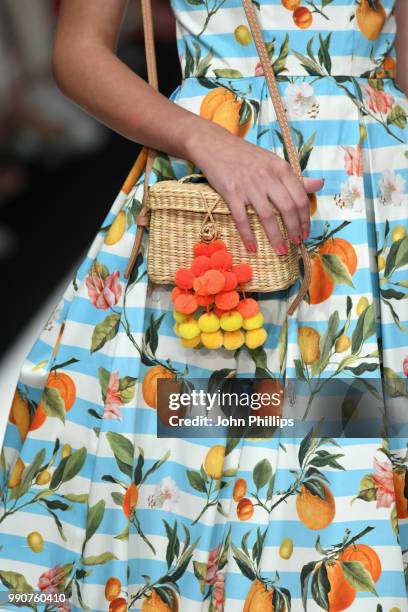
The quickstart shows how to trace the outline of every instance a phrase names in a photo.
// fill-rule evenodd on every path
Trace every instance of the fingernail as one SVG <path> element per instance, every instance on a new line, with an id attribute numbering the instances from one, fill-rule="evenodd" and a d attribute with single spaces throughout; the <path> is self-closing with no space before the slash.
<path id="1" fill-rule="evenodd" d="M 309 236 L 309 234 L 310 230 L 308 229 L 304 229 L 302 235 L 302 239 L 304 240 L 308 238 Z"/>
<path id="2" fill-rule="evenodd" d="M 301 243 L 302 239 L 301 235 L 297 235 L 299 236 L 296 236 L 292 238 L 291 237 L 291 241 L 295 244 L 299 245 Z"/>
<path id="3" fill-rule="evenodd" d="M 257 246 L 255 242 L 249 242 L 247 246 L 247 250 L 253 253 L 255 253 L 257 250 Z"/>
<path id="4" fill-rule="evenodd" d="M 277 247 L 277 253 L 281 255 L 284 255 L 288 253 L 288 249 L 285 244 L 282 244 Z"/>

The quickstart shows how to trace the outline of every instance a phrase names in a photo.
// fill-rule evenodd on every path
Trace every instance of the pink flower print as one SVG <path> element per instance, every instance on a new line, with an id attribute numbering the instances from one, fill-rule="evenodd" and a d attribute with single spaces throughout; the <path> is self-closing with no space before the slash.
<path id="1" fill-rule="evenodd" d="M 212 602 L 215 612 L 223 612 L 224 596 L 225 580 L 225 576 L 221 571 L 217 571 L 215 576 L 215 580 L 214 585 L 212 592 Z"/>
<path id="2" fill-rule="evenodd" d="M 209 554 L 209 559 L 208 559 L 206 576 L 205 580 L 207 584 L 212 584 L 214 583 L 219 561 L 219 557 L 221 552 L 221 543 L 217 547 L 212 549 Z"/>
<path id="3" fill-rule="evenodd" d="M 362 150 L 360 146 L 355 147 L 347 146 L 341 146 L 345 152 L 344 158 L 345 164 L 345 169 L 348 175 L 353 176 L 357 176 L 362 177 L 363 175 Z"/>
<path id="4" fill-rule="evenodd" d="M 90 300 L 95 307 L 100 309 L 105 310 L 116 305 L 121 297 L 122 291 L 119 279 L 119 270 L 115 270 L 112 274 L 105 274 L 105 270 L 99 265 L 94 265 L 86 280 L 86 284 Z"/>
<path id="5" fill-rule="evenodd" d="M 264 71 L 261 63 L 260 61 L 256 64 L 255 71 L 255 76 L 262 76 L 264 75 Z"/>
<path id="6" fill-rule="evenodd" d="M 120 407 L 124 403 L 120 394 L 119 381 L 119 372 L 112 372 L 110 376 L 104 404 L 104 412 L 103 417 L 107 419 L 116 419 L 121 420 L 121 414 Z"/>
<path id="7" fill-rule="evenodd" d="M 374 458 L 374 470 L 375 472 L 373 476 L 377 491 L 376 497 L 377 501 L 376 508 L 389 508 L 394 501 L 395 497 L 392 466 L 391 462 L 381 462 Z"/>
<path id="8" fill-rule="evenodd" d="M 40 590 L 49 593 L 54 594 L 60 592 L 58 588 L 65 579 L 65 573 L 60 565 L 56 565 L 56 566 L 52 568 L 41 574 L 38 582 L 38 586 Z"/>
<path id="9" fill-rule="evenodd" d="M 374 112 L 377 113 L 387 114 L 394 104 L 395 100 L 392 95 L 379 89 L 373 87 L 369 84 L 365 84 L 363 87 L 364 92 L 369 109 Z"/>
<path id="10" fill-rule="evenodd" d="M 408 357 L 406 357 L 403 362 L 403 371 L 406 377 L 407 376 L 408 378 Z"/>

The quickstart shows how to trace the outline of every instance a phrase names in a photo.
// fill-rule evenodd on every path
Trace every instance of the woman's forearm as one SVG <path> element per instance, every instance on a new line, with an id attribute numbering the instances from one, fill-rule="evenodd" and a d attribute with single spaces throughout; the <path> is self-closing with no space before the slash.
<path id="1" fill-rule="evenodd" d="M 408 16 L 408 0 L 397 0 L 396 4 L 395 13 L 397 24 L 396 49 L 397 55 L 397 72 L 396 81 L 398 85 L 408 97 Z"/>

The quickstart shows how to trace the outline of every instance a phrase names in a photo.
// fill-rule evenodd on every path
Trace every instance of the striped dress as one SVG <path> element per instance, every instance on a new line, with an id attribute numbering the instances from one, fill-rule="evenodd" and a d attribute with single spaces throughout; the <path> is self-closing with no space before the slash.
<path id="1" fill-rule="evenodd" d="M 149 284 L 146 274 L 147 238 L 130 280 L 123 274 L 133 243 L 144 185 L 138 159 L 85 257 L 23 365 L 10 413 L 0 461 L 0 594 L 11 610 L 18 609 L 16 595 L 33 598 L 24 609 L 48 610 L 225 612 L 283 610 L 391 612 L 407 612 L 408 472 L 406 420 L 408 361 L 408 156 L 407 99 L 395 82 L 395 35 L 394 0 L 256 0 L 255 5 L 298 150 L 304 177 L 325 177 L 324 188 L 310 201 L 312 224 L 307 246 L 312 257 L 313 276 L 309 294 L 292 317 L 285 316 L 298 285 L 277 293 L 258 295 L 268 339 L 262 347 L 212 350 L 200 343 L 192 350 L 177 335 L 170 287 Z M 322 436 L 316 428 L 297 437 L 279 435 L 279 429 L 269 436 L 157 438 L 156 380 L 260 375 L 274 385 L 285 378 L 306 382 L 309 390 L 337 379 L 363 385 L 365 393 L 342 404 L 342 410 L 358 414 L 365 397 L 374 411 L 388 388 L 401 411 L 390 432 L 371 437 Z M 284 156 L 280 131 L 240 0 L 172 0 L 183 79 L 170 98 L 176 104 L 220 124 L 239 137 Z M 188 162 L 159 154 L 150 182 L 178 178 L 198 170 Z"/>

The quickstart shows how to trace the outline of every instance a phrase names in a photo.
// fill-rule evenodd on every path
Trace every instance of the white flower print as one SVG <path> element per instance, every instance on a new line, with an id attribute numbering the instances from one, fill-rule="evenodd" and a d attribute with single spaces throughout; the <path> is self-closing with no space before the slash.
<path id="1" fill-rule="evenodd" d="M 388 169 L 383 172 L 383 173 L 379 181 L 379 199 L 383 205 L 388 205 L 401 206 L 405 199 L 405 185 L 406 181 L 403 177 L 392 170 Z"/>
<path id="2" fill-rule="evenodd" d="M 289 84 L 285 91 L 287 105 L 287 109 L 290 115 L 300 118 L 308 115 L 314 119 L 319 113 L 319 106 L 315 96 L 313 87 L 308 83 L 302 83 L 300 84 Z"/>
<path id="3" fill-rule="evenodd" d="M 359 176 L 349 176 L 347 181 L 341 184 L 341 191 L 340 195 L 335 196 L 336 205 L 340 208 L 346 208 L 351 209 L 356 212 L 361 212 L 362 210 L 364 193 L 363 178 Z"/>
<path id="4" fill-rule="evenodd" d="M 151 508 L 161 508 L 165 511 L 172 512 L 176 506 L 180 496 L 180 492 L 174 480 L 167 476 L 162 479 L 161 482 L 157 485 L 153 494 L 149 496 L 148 503 Z"/>

